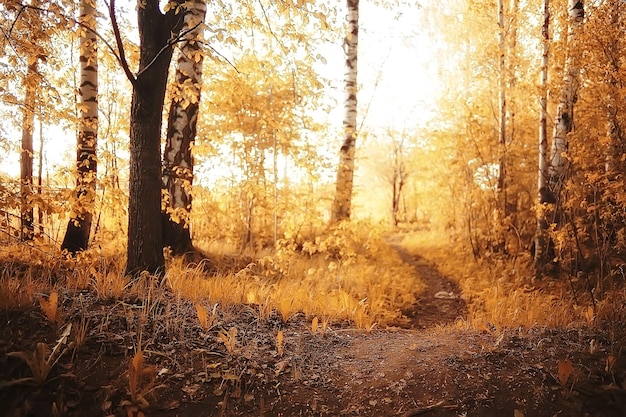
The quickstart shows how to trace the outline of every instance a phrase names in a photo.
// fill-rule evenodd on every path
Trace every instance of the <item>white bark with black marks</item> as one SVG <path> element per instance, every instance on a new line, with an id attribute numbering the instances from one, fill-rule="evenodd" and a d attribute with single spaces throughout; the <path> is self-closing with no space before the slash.
<path id="1" fill-rule="evenodd" d="M 171 247 L 174 254 L 182 254 L 193 249 L 191 241 L 189 218 L 192 202 L 193 169 L 194 165 L 192 150 L 195 140 L 202 81 L 202 72 L 203 54 L 202 47 L 206 4 L 205 0 L 193 0 L 184 4 L 186 8 L 183 26 L 184 38 L 180 45 L 176 62 L 177 64 L 168 121 L 167 135 L 163 159 L 163 184 L 165 192 L 164 213 L 163 211 L 164 225 L 163 237 L 165 246 Z"/>
<path id="2" fill-rule="evenodd" d="M 95 0 L 80 0 L 79 33 L 80 62 L 79 111 L 80 118 L 77 139 L 77 152 L 76 161 L 77 173 L 75 199 L 65 235 L 61 248 L 72 254 L 87 249 L 90 235 L 95 200 L 97 169 L 97 157 L 96 153 L 97 145 L 98 117 L 98 69 L 97 46 L 97 13 Z"/>
<path id="3" fill-rule="evenodd" d="M 359 15 L 359 0 L 347 0 L 348 20 L 348 32 L 345 38 L 344 45 L 346 56 L 346 79 L 345 83 L 346 93 L 344 128 L 344 141 L 340 149 L 340 159 L 337 172 L 336 189 L 334 200 L 331 212 L 331 221 L 334 223 L 350 219 L 355 160 L 357 129 L 357 78 Z"/>
<path id="4" fill-rule="evenodd" d="M 569 17 L 567 43 L 567 54 L 564 71 L 563 89 L 557 111 L 550 161 L 548 186 L 552 192 L 558 195 L 566 175 L 568 143 L 568 135 L 574 128 L 574 105 L 576 101 L 579 85 L 578 75 L 580 70 L 579 58 L 580 54 L 577 35 L 581 30 L 584 18 L 584 6 L 582 0 L 569 0 L 568 7 Z"/>

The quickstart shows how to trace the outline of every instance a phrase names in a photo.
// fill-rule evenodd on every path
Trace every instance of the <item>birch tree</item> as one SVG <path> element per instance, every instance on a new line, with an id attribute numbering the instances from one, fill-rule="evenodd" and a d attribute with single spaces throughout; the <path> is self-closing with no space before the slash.
<path id="1" fill-rule="evenodd" d="M 624 2 L 611 2 L 608 6 L 608 19 L 612 25 L 616 30 L 610 33 L 605 46 L 603 49 L 606 57 L 606 65 L 607 83 L 608 88 L 606 100 L 607 126 L 607 135 L 608 143 L 606 155 L 605 171 L 612 179 L 616 179 L 619 173 L 624 170 L 622 157 L 624 153 L 622 143 L 623 143 L 624 133 L 620 122 L 621 104 L 622 99 L 620 93 L 623 89 L 623 82 L 619 76 L 621 72 L 623 64 L 621 57 L 620 45 L 623 35 L 623 22 Z"/>
<path id="2" fill-rule="evenodd" d="M 191 188 L 193 181 L 193 160 L 192 149 L 195 140 L 202 81 L 202 72 L 203 54 L 202 47 L 206 4 L 204 0 L 194 0 L 186 3 L 186 9 L 183 26 L 186 35 L 180 46 L 168 122 L 167 136 L 163 158 L 163 183 L 165 198 L 163 205 L 163 239 L 164 245 L 171 248 L 174 255 L 180 255 L 193 250 L 190 231 L 189 217 L 192 201 Z"/>
<path id="3" fill-rule="evenodd" d="M 550 165 L 548 171 L 548 188 L 551 193 L 558 196 L 566 175 L 567 164 L 568 134 L 573 130 L 574 116 L 574 106 L 577 96 L 578 87 L 579 61 L 578 57 L 580 54 L 577 36 L 582 27 L 584 16 L 584 9 L 583 0 L 568 0 L 568 19 L 567 52 L 564 70 L 563 89 L 557 109 L 556 120 L 550 158 Z"/>
<path id="4" fill-rule="evenodd" d="M 337 171 L 335 196 L 331 212 L 331 222 L 335 223 L 350 219 L 355 161 L 357 131 L 357 73 L 359 18 L 359 0 L 347 0 L 348 20 L 348 32 L 344 41 L 344 48 L 346 55 L 346 79 L 345 83 L 346 93 L 344 128 L 344 140 L 340 150 L 340 159 Z"/>
<path id="5" fill-rule="evenodd" d="M 96 152 L 98 121 L 98 77 L 96 5 L 94 0 L 81 0 L 80 5 L 79 29 L 80 69 L 79 103 L 78 103 L 80 119 L 77 140 L 76 159 L 77 175 L 75 197 L 70 218 L 61 248 L 72 254 L 87 248 L 89 241 L 92 222 L 96 188 L 97 162 Z"/>
<path id="6" fill-rule="evenodd" d="M 498 16 L 499 38 L 499 128 L 498 135 L 499 163 L 497 188 L 500 220 L 502 222 L 506 216 L 506 174 L 507 121 L 506 80 L 506 34 L 504 14 L 504 0 L 498 0 Z"/>

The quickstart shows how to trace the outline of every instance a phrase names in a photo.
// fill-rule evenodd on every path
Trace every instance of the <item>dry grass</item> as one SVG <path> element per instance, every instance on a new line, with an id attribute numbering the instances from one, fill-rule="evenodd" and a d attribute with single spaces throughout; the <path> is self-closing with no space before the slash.
<path id="1" fill-rule="evenodd" d="M 249 305 L 261 323 L 276 313 L 285 323 L 301 312 L 312 321 L 315 316 L 326 327 L 331 323 L 350 321 L 355 327 L 366 330 L 395 323 L 401 318 L 401 311 L 410 308 L 424 287 L 415 277 L 413 268 L 403 263 L 395 252 L 381 237 L 382 233 L 362 225 L 354 225 L 348 228 L 321 233 L 314 238 L 283 242 L 276 251 L 238 253 L 229 245 L 212 242 L 207 251 L 212 259 L 195 264 L 186 264 L 180 258 L 168 259 L 168 269 L 159 289 L 167 288 L 179 299 L 197 303 L 198 318 L 204 328 L 211 328 L 219 306 L 220 311 L 235 305 Z M 414 232 L 404 235 L 403 244 L 409 252 L 425 258 L 438 266 L 442 274 L 457 280 L 468 306 L 468 316 L 459 326 L 480 329 L 543 326 L 556 327 L 591 326 L 601 323 L 611 333 L 619 334 L 620 326 L 626 321 L 625 292 L 616 291 L 594 305 L 580 298 L 574 301 L 568 280 L 547 279 L 535 282 L 532 271 L 523 262 L 511 263 L 476 262 L 467 254 L 437 233 Z M 145 276 L 132 280 L 123 274 L 124 258 L 111 243 L 108 248 L 99 248 L 70 261 L 50 256 L 51 251 L 20 245 L 0 248 L 0 308 L 40 304 L 57 290 L 60 295 L 88 289 L 102 300 L 117 300 L 129 297 L 144 299 L 149 296 L 157 281 L 154 277 Z"/>
<path id="2" fill-rule="evenodd" d="M 267 319 L 271 311 L 276 311 L 285 323 L 297 313 L 330 318 L 335 321 L 349 320 L 359 328 L 370 329 L 375 325 L 384 325 L 392 323 L 400 318 L 400 311 L 411 306 L 423 285 L 414 279 L 412 268 L 403 264 L 396 253 L 377 236 L 365 237 L 373 244 L 361 246 L 362 253 L 351 253 L 349 261 L 326 256 L 326 252 L 310 254 L 295 250 L 287 250 L 263 256 L 250 256 L 256 260 L 237 272 L 208 277 L 201 264 L 191 268 L 176 261 L 169 266 L 166 280 L 174 292 L 182 297 L 196 301 L 204 300 L 226 306 L 237 304 L 247 304 L 255 306 L 260 320 Z M 222 251 L 222 256 L 231 256 Z M 214 243 L 211 250 L 217 250 Z"/>
<path id="3" fill-rule="evenodd" d="M 566 328 L 593 324 L 602 311 L 616 311 L 616 306 L 623 305 L 625 298 L 621 294 L 621 300 L 606 301 L 594 307 L 592 303 L 572 296 L 571 286 L 567 278 L 560 279 L 548 278 L 535 282 L 529 262 L 500 262 L 492 263 L 476 261 L 455 244 L 448 241 L 437 233 L 418 233 L 405 235 L 403 245 L 412 253 L 418 254 L 436 264 L 442 273 L 454 279 L 458 282 L 468 306 L 468 320 L 458 325 L 479 329 L 541 326 Z"/>
<path id="4" fill-rule="evenodd" d="M 424 286 L 415 279 L 413 268 L 402 263 L 398 255 L 384 241 L 379 233 L 361 225 L 320 234 L 314 239 L 298 247 L 292 242 L 283 242 L 277 250 L 243 254 L 231 252 L 233 248 L 226 244 L 220 247 L 215 241 L 210 245 L 210 268 L 205 261 L 195 264 L 185 264 L 182 259 L 169 259 L 167 272 L 162 281 L 162 288 L 169 288 L 177 298 L 189 300 L 198 304 L 198 317 L 205 327 L 210 327 L 208 313 L 215 314 L 215 306 L 249 305 L 257 312 L 259 321 L 267 320 L 274 311 L 286 322 L 300 312 L 310 318 L 319 317 L 324 323 L 349 321 L 359 328 L 369 330 L 377 326 L 392 324 L 401 318 L 401 311 L 410 307 Z M 133 297 L 146 300 L 156 279 L 145 276 L 132 280 L 123 273 L 123 256 L 110 245 L 108 249 L 100 247 L 71 260 L 61 260 L 22 246 L 10 253 L 19 253 L 22 258 L 0 251 L 3 269 L 0 273 L 0 307 L 5 309 L 18 304 L 31 304 L 42 298 L 40 294 L 51 294 L 55 289 L 62 293 L 89 290 L 102 300 L 113 300 Z M 209 311 L 203 305 L 212 306 Z"/>

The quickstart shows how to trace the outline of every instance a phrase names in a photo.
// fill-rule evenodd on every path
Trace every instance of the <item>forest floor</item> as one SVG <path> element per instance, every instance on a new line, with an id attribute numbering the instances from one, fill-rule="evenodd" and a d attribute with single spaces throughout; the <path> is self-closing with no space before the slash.
<path id="1" fill-rule="evenodd" d="M 72 344 L 61 341 L 55 354 L 54 346 L 63 330 L 51 325 L 38 308 L 10 309 L 0 315 L 0 416 L 207 416 L 526 416 L 626 416 L 626 359 L 623 353 L 613 356 L 604 346 L 610 344 L 603 335 L 590 329 L 511 328 L 500 329 L 487 325 L 479 331 L 462 325 L 467 309 L 454 277 L 444 276 L 433 263 L 405 251 L 399 244 L 391 243 L 428 287 L 411 311 L 404 312 L 407 320 L 397 326 L 366 332 L 341 323 L 331 323 L 325 330 L 311 328 L 311 320 L 298 313 L 285 323 L 274 313 L 263 316 L 252 306 L 225 306 L 217 324 L 206 332 L 198 325 L 193 302 L 167 297 L 167 289 L 140 299 L 102 301 L 86 291 L 63 299 L 65 320 L 83 329 L 84 338 Z M 49 373 L 34 381 L 32 368 Z M 142 355 L 136 355 L 137 345 L 143 346 Z M 144 329 L 139 334 L 129 329 Z"/>

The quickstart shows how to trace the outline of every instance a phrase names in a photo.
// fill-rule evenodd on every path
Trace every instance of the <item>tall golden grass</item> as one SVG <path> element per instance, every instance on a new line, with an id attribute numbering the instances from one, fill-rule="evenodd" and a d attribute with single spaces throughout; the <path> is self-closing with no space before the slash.
<path id="1" fill-rule="evenodd" d="M 583 298 L 574 299 L 568 278 L 548 278 L 536 282 L 530 262 L 518 261 L 487 262 L 474 259 L 457 244 L 449 241 L 442 234 L 421 232 L 405 234 L 402 243 L 410 253 L 419 255 L 438 266 L 440 272 L 456 281 L 468 306 L 468 315 L 466 320 L 458 323 L 459 326 L 467 326 L 478 329 L 493 328 L 545 326 L 552 327 L 569 327 L 592 324 L 595 318 L 595 310 L 591 303 Z"/>
<path id="2" fill-rule="evenodd" d="M 253 307 L 262 321 L 275 311 L 284 322 L 301 313 L 310 318 L 317 317 L 324 323 L 349 321 L 359 328 L 366 329 L 392 324 L 401 320 L 402 310 L 410 308 L 423 288 L 412 267 L 403 263 L 396 252 L 384 241 L 381 233 L 363 225 L 355 225 L 337 230 L 320 233 L 303 244 L 285 240 L 274 250 L 242 253 L 234 252 L 231 246 L 213 241 L 207 251 L 210 259 L 194 264 L 188 264 L 181 258 L 168 259 L 167 273 L 162 277 L 134 279 L 124 275 L 124 256 L 112 245 L 88 251 L 76 259 L 60 259 L 27 246 L 17 246 L 11 251 L 0 251 L 0 308 L 6 309 L 17 304 L 36 303 L 37 297 L 57 291 L 68 293 L 84 290 L 92 291 L 99 299 L 119 299 L 131 296 L 145 298 L 148 280 L 156 281 L 170 289 L 174 296 L 190 300 L 198 304 L 227 306 L 245 304 Z M 237 265 L 244 258 L 246 263 Z"/>

